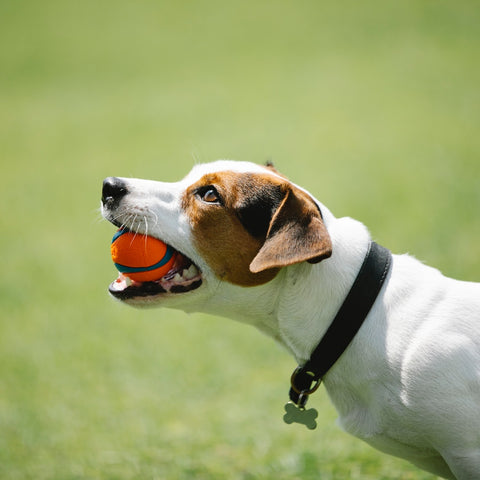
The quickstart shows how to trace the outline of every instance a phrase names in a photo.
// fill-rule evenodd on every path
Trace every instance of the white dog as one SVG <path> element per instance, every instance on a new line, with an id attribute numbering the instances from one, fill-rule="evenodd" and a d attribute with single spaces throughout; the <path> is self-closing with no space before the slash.
<path id="1" fill-rule="evenodd" d="M 180 183 L 166 183 L 135 179 L 108 178 L 104 181 L 102 203 L 103 216 L 116 225 L 159 238 L 178 251 L 177 260 L 171 271 L 160 280 L 146 283 L 134 282 L 122 275 L 109 287 L 114 297 L 134 306 L 156 305 L 223 315 L 254 325 L 285 346 L 302 366 L 307 363 L 350 293 L 358 276 L 360 284 L 369 283 L 371 274 L 359 274 L 372 245 L 369 233 L 363 224 L 350 218 L 335 218 L 323 204 L 270 167 L 243 162 L 220 161 L 196 166 Z M 480 284 L 453 280 L 407 255 L 386 257 L 381 281 L 373 291 L 373 306 L 369 305 L 351 336 L 333 359 L 334 364 L 322 378 L 330 398 L 339 413 L 340 424 L 345 430 L 384 452 L 404 458 L 421 468 L 446 478 L 467 480 L 480 479 Z M 295 389 L 300 410 L 312 389 L 304 385 Z M 335 342 L 343 340 L 336 331 Z"/>

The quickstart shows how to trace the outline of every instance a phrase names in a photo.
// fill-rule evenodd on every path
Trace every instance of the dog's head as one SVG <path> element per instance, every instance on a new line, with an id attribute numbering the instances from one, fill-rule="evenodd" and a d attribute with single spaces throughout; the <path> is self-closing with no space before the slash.
<path id="1" fill-rule="evenodd" d="M 242 287 L 252 287 L 264 284 L 275 278 L 281 268 L 304 262 L 316 263 L 332 255 L 332 244 L 317 204 L 308 193 L 296 186 L 269 166 L 261 166 L 245 162 L 219 161 L 209 164 L 198 165 L 180 182 L 170 183 L 111 177 L 103 181 L 102 212 L 104 217 L 116 226 L 125 227 L 140 234 L 147 234 L 162 240 L 178 252 L 174 268 L 163 278 L 155 282 L 131 282 L 122 275 L 110 285 L 110 294 L 132 305 L 163 304 L 168 306 L 192 300 L 204 301 L 219 282 L 225 282 Z"/>

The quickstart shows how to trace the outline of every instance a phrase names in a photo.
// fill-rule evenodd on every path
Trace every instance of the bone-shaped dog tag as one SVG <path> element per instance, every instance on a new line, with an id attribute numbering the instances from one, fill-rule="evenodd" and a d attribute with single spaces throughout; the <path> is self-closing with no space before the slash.
<path id="1" fill-rule="evenodd" d="M 285 406 L 285 414 L 283 418 L 284 422 L 288 424 L 296 423 L 305 425 L 308 429 L 312 430 L 316 428 L 317 424 L 315 419 L 318 417 L 318 413 L 316 409 L 312 408 L 310 409 L 300 408 L 296 406 L 293 402 L 288 402 Z"/>

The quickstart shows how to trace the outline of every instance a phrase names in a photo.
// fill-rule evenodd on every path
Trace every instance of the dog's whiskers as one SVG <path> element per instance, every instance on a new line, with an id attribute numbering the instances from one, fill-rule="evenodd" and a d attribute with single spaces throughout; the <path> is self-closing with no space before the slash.
<path id="1" fill-rule="evenodd" d="M 130 231 L 133 231 L 134 233 L 134 239 L 138 233 L 138 224 L 136 229 L 134 226 L 136 225 L 137 214 L 134 214 L 133 217 L 131 217 Z"/>
<path id="2" fill-rule="evenodd" d="M 154 227 L 158 225 L 159 224 L 158 220 L 158 216 L 152 209 L 148 208 L 148 214 L 155 219 L 154 223 Z M 145 218 L 145 222 L 147 221 L 147 217 L 145 215 L 144 220 Z"/>
<path id="3" fill-rule="evenodd" d="M 123 210 L 121 210 L 116 214 L 111 216 L 111 220 L 114 221 L 116 221 L 121 218 L 125 217 L 126 211 L 124 208 Z M 121 228 L 123 228 L 126 226 L 124 221 L 123 223 L 122 221 Z M 130 216 L 126 217 L 129 218 Z"/>
<path id="4" fill-rule="evenodd" d="M 144 214 L 143 219 L 145 226 L 145 233 L 144 237 L 145 249 L 147 249 L 147 245 L 148 227 L 148 220 L 146 216 Z"/>

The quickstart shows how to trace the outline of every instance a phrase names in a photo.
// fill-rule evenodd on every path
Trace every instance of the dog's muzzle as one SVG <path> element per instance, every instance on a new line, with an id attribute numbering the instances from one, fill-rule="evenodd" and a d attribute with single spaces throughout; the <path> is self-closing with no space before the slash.
<path id="1" fill-rule="evenodd" d="M 185 293 L 195 290 L 201 286 L 203 282 L 201 271 L 190 258 L 180 252 L 170 245 L 175 254 L 176 258 L 175 262 L 169 272 L 159 279 L 155 281 L 143 282 L 133 281 L 129 278 L 121 273 L 115 281 L 110 284 L 109 291 L 113 296 L 121 300 L 127 301 L 142 298 L 162 296 L 170 294 L 178 294 Z M 103 214 L 105 218 L 118 227 L 125 228 L 125 225 L 118 220 L 114 213 L 119 206 L 121 201 L 129 192 L 126 182 L 119 178 L 115 177 L 108 177 L 103 181 L 101 202 L 103 207 Z"/>

